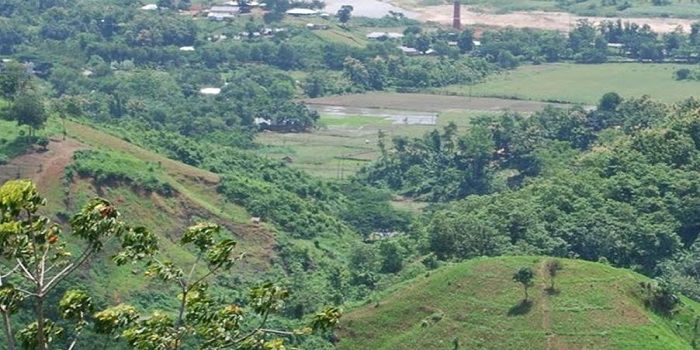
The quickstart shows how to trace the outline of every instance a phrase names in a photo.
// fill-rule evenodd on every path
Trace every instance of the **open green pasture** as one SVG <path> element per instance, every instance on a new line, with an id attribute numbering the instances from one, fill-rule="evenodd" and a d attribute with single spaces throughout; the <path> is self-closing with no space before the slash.
<path id="1" fill-rule="evenodd" d="M 464 95 L 495 97 L 545 101 L 561 101 L 595 105 L 605 92 L 616 92 L 625 98 L 649 95 L 654 99 L 666 102 L 675 102 L 689 97 L 700 96 L 700 81 L 678 81 L 673 79 L 673 73 L 680 68 L 695 68 L 691 65 L 673 64 L 629 63 L 610 63 L 598 65 L 568 64 L 552 64 L 533 66 L 524 66 L 512 71 L 503 73 L 476 85 L 455 85 L 437 89 L 436 92 Z"/>
<path id="2" fill-rule="evenodd" d="M 348 311 L 343 317 L 339 331 L 340 341 L 337 349 L 495 349 L 659 349 L 692 349 L 697 335 L 693 320 L 698 311 L 698 304 L 683 297 L 683 303 L 672 316 L 661 316 L 645 308 L 639 294 L 639 283 L 648 279 L 633 272 L 596 263 L 562 259 L 564 269 L 559 272 L 552 290 L 544 265 L 545 257 L 505 257 L 501 258 L 480 258 L 442 268 L 388 290 L 370 304 Z M 529 290 L 527 302 L 523 301 L 523 287 L 512 280 L 513 273 L 523 267 L 531 267 L 535 273 L 534 284 Z"/>

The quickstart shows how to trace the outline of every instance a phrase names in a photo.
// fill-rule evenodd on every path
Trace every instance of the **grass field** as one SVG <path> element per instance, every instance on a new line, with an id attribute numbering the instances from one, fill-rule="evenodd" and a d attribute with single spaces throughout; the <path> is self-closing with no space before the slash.
<path id="1" fill-rule="evenodd" d="M 343 316 L 339 333 L 341 340 L 337 349 L 421 349 L 425 350 L 438 349 L 602 349 L 692 349 L 691 342 L 697 336 L 693 327 L 695 316 L 700 309 L 698 304 L 683 298 L 684 304 L 673 317 L 662 317 L 646 309 L 636 293 L 638 283 L 647 279 L 635 273 L 595 263 L 573 260 L 563 260 L 564 268 L 557 277 L 555 291 L 548 291 L 549 284 L 542 267 L 545 259 L 538 257 L 508 257 L 504 258 L 482 258 L 446 267 L 387 291 L 381 300 L 348 312 Z M 518 268 L 530 266 L 536 273 L 535 284 L 530 290 L 529 302 L 523 302 L 523 288 L 510 278 Z"/>
<path id="2" fill-rule="evenodd" d="M 425 94 L 369 93 L 363 94 L 336 96 L 304 100 L 312 107 L 321 110 L 320 130 L 309 133 L 261 133 L 256 140 L 263 145 L 261 152 L 275 159 L 291 158 L 290 165 L 307 171 L 316 176 L 327 178 L 343 178 L 353 174 L 370 161 L 379 157 L 379 149 L 377 144 L 379 130 L 385 131 L 390 141 L 393 136 L 419 137 L 435 128 L 441 128 L 452 122 L 463 128 L 468 126 L 470 119 L 478 115 L 498 113 L 505 108 L 525 113 L 536 111 L 542 108 L 547 104 L 539 102 L 453 96 L 444 96 Z M 437 113 L 437 121 L 435 125 L 403 124 L 401 116 L 412 120 L 419 119 L 425 121 L 427 114 Z M 328 113 L 322 112 L 326 108 L 333 110 L 346 110 L 348 114 Z"/>
<path id="3" fill-rule="evenodd" d="M 438 113 L 436 125 L 427 125 L 396 123 L 388 118 L 366 115 L 352 115 L 322 114 L 320 122 L 321 128 L 311 133 L 261 133 L 256 140 L 263 145 L 261 153 L 276 159 L 291 158 L 291 166 L 305 170 L 316 176 L 327 178 L 343 178 L 353 174 L 370 161 L 379 157 L 378 134 L 381 129 L 386 134 L 389 141 L 395 136 L 419 137 L 435 128 L 440 128 L 452 122 L 463 128 L 468 126 L 470 119 L 477 115 L 493 113 L 489 111 L 447 109 Z M 377 114 L 386 114 L 386 109 L 376 109 Z M 377 97 L 368 94 L 370 100 Z"/>
<path id="4" fill-rule="evenodd" d="M 674 64 L 611 63 L 598 65 L 566 64 L 553 64 L 534 66 L 526 66 L 493 77 L 483 83 L 472 86 L 456 85 L 439 89 L 435 91 L 464 95 L 497 97 L 512 98 L 541 101 L 552 100 L 595 105 L 604 93 L 613 91 L 618 93 L 623 97 L 640 97 L 645 94 L 663 102 L 675 102 L 693 96 L 700 96 L 700 81 L 675 81 L 672 74 L 679 68 L 694 68 L 694 66 Z"/>
<path id="5" fill-rule="evenodd" d="M 327 178 L 342 178 L 354 173 L 370 161 L 379 157 L 379 149 L 377 145 L 379 129 L 385 131 L 389 139 L 393 136 L 403 135 L 410 136 L 419 136 L 435 127 L 434 126 L 393 124 L 389 121 L 378 117 L 356 116 L 343 117 L 322 115 L 321 119 L 322 129 L 309 133 L 261 133 L 256 140 L 263 145 L 262 152 L 270 157 L 278 159 L 289 157 L 293 160 L 290 165 L 307 171 L 316 176 Z M 467 114 L 455 115 L 453 119 L 465 125 L 470 116 Z"/>

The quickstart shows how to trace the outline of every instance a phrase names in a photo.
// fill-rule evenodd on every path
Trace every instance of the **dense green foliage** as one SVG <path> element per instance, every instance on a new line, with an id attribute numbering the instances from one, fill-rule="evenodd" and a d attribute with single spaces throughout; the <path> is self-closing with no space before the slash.
<path id="1" fill-rule="evenodd" d="M 135 158 L 120 154 L 110 153 L 104 151 L 84 150 L 79 150 L 74 155 L 74 161 L 66 171 L 66 176 L 70 182 L 74 173 L 81 177 L 92 178 L 100 186 L 113 186 L 123 183 L 131 185 L 138 189 L 144 189 L 147 191 L 154 191 L 165 195 L 169 195 L 173 193 L 173 189 L 167 182 L 161 181 L 158 177 L 159 173 L 157 164 L 148 164 Z"/>
<path id="2" fill-rule="evenodd" d="M 358 180 L 391 188 L 432 200 L 458 200 L 443 209 L 439 208 L 426 216 L 424 226 L 415 233 L 426 249 L 445 259 L 518 253 L 577 257 L 595 261 L 603 259 L 618 266 L 632 267 L 650 275 L 666 275 L 686 290 L 697 289 L 697 276 L 688 264 L 700 231 L 696 218 L 698 190 L 697 172 L 700 146 L 696 132 L 698 123 L 697 100 L 689 100 L 674 106 L 655 103 L 647 98 L 623 100 L 614 94 L 606 94 L 597 110 L 587 112 L 579 108 L 567 110 L 547 109 L 528 118 L 512 114 L 476 119 L 473 128 L 460 137 L 449 127 L 444 133 L 432 132 L 419 140 L 394 140 L 394 150 L 386 152 L 380 160 L 360 174 Z M 474 171 L 474 164 L 483 164 L 488 171 Z M 473 139 L 487 140 L 470 144 Z"/>

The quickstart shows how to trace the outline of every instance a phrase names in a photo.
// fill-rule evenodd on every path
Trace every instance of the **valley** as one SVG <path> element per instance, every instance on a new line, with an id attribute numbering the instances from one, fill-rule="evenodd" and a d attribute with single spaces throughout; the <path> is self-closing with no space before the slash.
<path id="1" fill-rule="evenodd" d="M 131 0 L 8 0 L 0 5 L 0 331 L 0 344 L 9 350 L 90 349 L 96 345 L 114 350 L 275 349 L 695 349 L 700 331 L 700 236 L 700 133 L 699 6 L 693 2 L 614 0 L 504 2 L 499 0 L 476 0 L 463 3 L 461 28 L 452 28 L 452 3 L 441 1 L 289 1 L 243 2 L 168 0 L 138 3 Z"/>

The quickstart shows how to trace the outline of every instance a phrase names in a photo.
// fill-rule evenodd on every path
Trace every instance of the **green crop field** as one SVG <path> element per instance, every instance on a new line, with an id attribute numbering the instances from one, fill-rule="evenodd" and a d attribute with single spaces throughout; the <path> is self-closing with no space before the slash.
<path id="1" fill-rule="evenodd" d="M 304 100 L 307 103 L 322 108 L 328 107 L 344 109 L 348 114 L 342 115 L 321 112 L 320 129 L 310 133 L 260 133 L 256 140 L 264 146 L 260 151 L 275 159 L 289 158 L 292 166 L 305 170 L 314 175 L 326 178 L 341 178 L 353 174 L 370 161 L 379 157 L 378 134 L 380 130 L 385 132 L 389 140 L 395 136 L 419 137 L 435 128 L 441 128 L 452 122 L 462 128 L 467 127 L 472 118 L 479 115 L 498 113 L 505 108 L 523 113 L 531 113 L 544 107 L 546 103 L 484 98 L 467 98 L 459 96 L 442 96 L 427 94 L 407 94 L 376 92 L 373 93 L 335 96 Z M 425 125 L 400 122 L 404 110 L 407 118 L 434 113 L 438 115 L 436 125 Z"/>
<path id="2" fill-rule="evenodd" d="M 452 85 L 435 91 L 463 95 L 511 98 L 544 101 L 562 101 L 595 105 L 605 92 L 617 92 L 624 98 L 648 95 L 655 99 L 666 102 L 675 102 L 689 97 L 700 96 L 700 81 L 675 81 L 672 74 L 679 68 L 693 68 L 694 66 L 674 64 L 611 63 L 598 65 L 566 64 L 553 64 L 534 66 L 524 66 L 513 71 L 494 76 L 483 83 L 471 86 L 463 85 Z"/>
<path id="3" fill-rule="evenodd" d="M 645 308 L 642 301 L 639 283 L 649 279 L 628 270 L 616 269 L 602 264 L 573 260 L 562 260 L 564 267 L 555 280 L 555 289 L 551 290 L 543 265 L 545 257 L 508 257 L 504 258 L 482 258 L 442 268 L 387 291 L 383 299 L 348 312 L 343 318 L 339 333 L 341 340 L 337 349 L 523 349 L 691 349 L 697 335 L 693 325 L 695 316 L 700 309 L 698 304 L 685 298 L 672 316 L 661 316 Z M 531 267 L 536 273 L 527 303 L 523 301 L 523 288 L 510 278 L 520 267 Z"/>
<path id="4" fill-rule="evenodd" d="M 437 126 L 429 125 L 393 124 L 391 120 L 379 117 L 365 115 L 361 116 L 350 115 L 343 116 L 323 114 L 319 122 L 322 126 L 319 130 L 309 133 L 261 133 L 256 140 L 263 145 L 262 152 L 275 159 L 291 158 L 291 165 L 307 171 L 316 176 L 327 178 L 341 178 L 353 174 L 370 161 L 376 159 L 379 155 L 379 149 L 377 144 L 379 130 L 385 131 L 389 140 L 394 136 L 420 137 Z M 437 127 L 441 128 L 452 121 L 460 127 L 467 127 L 470 119 L 476 115 L 493 112 L 466 111 L 451 110 L 439 113 Z"/>

